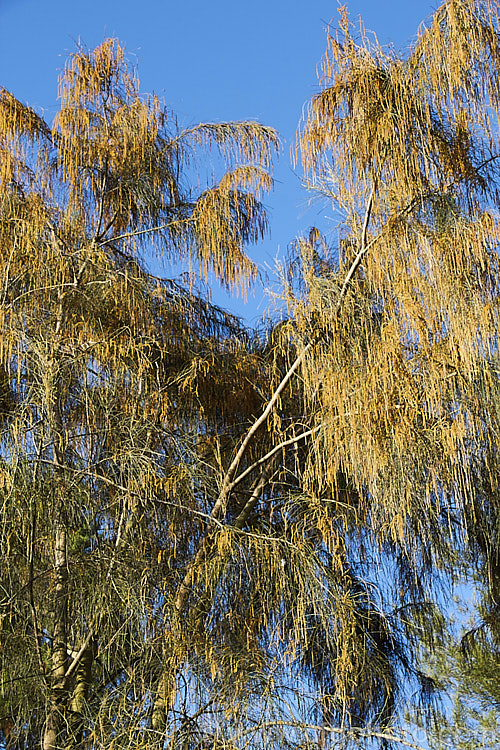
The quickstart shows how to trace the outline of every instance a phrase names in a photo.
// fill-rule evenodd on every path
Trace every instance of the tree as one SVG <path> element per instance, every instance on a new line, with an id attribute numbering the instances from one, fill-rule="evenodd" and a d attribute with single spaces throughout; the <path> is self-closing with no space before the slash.
<path id="1" fill-rule="evenodd" d="M 286 270 L 287 317 L 261 341 L 194 293 L 148 275 L 142 255 L 154 240 L 171 255 L 190 256 L 231 286 L 254 273 L 241 245 L 264 229 L 264 217 L 254 192 L 270 185 L 266 172 L 276 134 L 257 125 L 202 126 L 175 136 L 166 132 L 169 120 L 157 101 L 142 102 L 119 49 L 109 42 L 92 53 L 77 52 L 64 75 L 61 113 L 53 130 L 4 92 L 3 235 L 4 340 L 2 356 L 4 531 L 3 708 L 5 744 L 30 748 L 43 734 L 45 748 L 106 746 L 192 748 L 247 745 L 275 747 L 411 741 L 393 727 L 405 689 L 420 688 L 427 699 L 434 685 L 413 658 L 422 628 L 436 633 L 440 622 L 438 583 L 452 579 L 458 554 L 475 552 L 486 589 L 485 622 L 496 628 L 498 583 L 497 415 L 498 411 L 498 271 L 496 198 L 499 30 L 496 3 L 447 0 L 405 58 L 353 35 L 344 9 L 338 34 L 330 37 L 320 92 L 311 102 L 297 142 L 311 185 L 330 196 L 343 218 L 339 248 L 333 253 L 315 230 L 297 244 L 297 257 Z M 179 172 L 191 146 L 205 143 L 246 161 L 196 198 L 185 194 Z M 32 644 L 33 665 L 21 672 L 25 644 Z"/>
<path id="2" fill-rule="evenodd" d="M 156 249 L 171 258 L 188 258 L 229 286 L 244 285 L 256 272 L 242 245 L 258 237 L 267 225 L 257 196 L 271 185 L 266 170 L 277 141 L 275 132 L 252 123 L 205 125 L 179 132 L 172 117 L 156 99 L 142 100 L 119 44 L 109 40 L 92 52 L 81 50 L 72 56 L 61 80 L 61 110 L 52 127 L 3 89 L 1 98 L 2 390 L 2 652 L 1 730 L 5 746 L 57 748 L 123 745 L 190 747 L 224 743 L 302 744 L 328 732 L 342 736 L 345 724 L 360 730 L 371 717 L 383 723 L 391 714 L 398 671 L 408 669 L 396 634 L 343 551 L 343 533 L 330 514 L 301 492 L 309 439 L 317 429 L 304 409 L 303 388 L 289 367 L 296 349 L 294 325 L 276 326 L 267 341 L 249 336 L 235 319 L 205 302 L 195 291 L 155 277 L 145 267 L 145 253 Z M 185 187 L 184 167 L 192 166 L 196 146 L 215 146 L 229 170 L 218 183 L 197 194 Z"/>
<path id="3" fill-rule="evenodd" d="M 224 476 L 216 509 L 230 507 L 232 484 L 247 450 L 257 443 L 265 424 L 275 432 L 274 443 L 281 452 L 279 470 L 265 496 L 298 550 L 306 539 L 309 546 L 299 560 L 284 556 L 289 583 L 298 569 L 310 590 L 296 586 L 294 615 L 289 634 L 302 669 L 314 685 L 316 706 L 327 733 L 342 728 L 343 736 L 360 739 L 363 732 L 386 726 L 392 717 L 402 676 L 418 678 L 429 692 L 433 680 L 418 672 L 401 643 L 411 648 L 420 629 L 439 627 L 443 582 L 449 587 L 456 578 L 459 555 L 473 558 L 484 587 L 484 621 L 492 633 L 498 632 L 498 308 L 498 65 L 500 60 L 498 3 L 449 0 L 440 7 L 405 59 L 370 42 L 365 33 L 355 40 L 344 8 L 338 33 L 330 37 L 319 94 L 313 98 L 299 132 L 298 147 L 311 187 L 329 197 L 343 221 L 337 254 L 328 250 L 315 231 L 297 243 L 298 257 L 289 265 L 286 294 L 291 317 L 281 328 L 282 376 L 259 418 L 250 426 Z M 255 523 L 262 523 L 266 510 L 262 503 Z M 262 470 L 264 458 L 253 464 L 253 471 Z M 293 626 L 304 624 L 295 642 Z"/>
<path id="4" fill-rule="evenodd" d="M 272 185 L 267 169 L 278 143 L 275 131 L 255 123 L 203 124 L 183 131 L 157 97 L 140 98 L 137 81 L 119 44 L 109 39 L 92 52 L 80 49 L 71 57 L 60 81 L 61 108 L 51 127 L 4 89 L 0 90 L 0 242 L 2 249 L 1 349 L 2 395 L 2 667 L 1 728 L 6 746 L 55 748 L 120 741 L 122 731 L 158 723 L 158 707 L 163 699 L 163 659 L 178 661 L 184 645 L 167 645 L 174 626 L 161 611 L 201 530 L 203 491 L 192 466 L 208 455 L 219 423 L 242 419 L 257 397 L 244 378 L 253 375 L 258 386 L 260 369 L 237 320 L 203 301 L 193 290 L 155 277 L 145 269 L 145 249 L 197 264 L 205 276 L 212 272 L 224 285 L 245 287 L 257 270 L 244 252 L 244 245 L 261 237 L 268 223 L 258 196 Z M 188 185 L 204 146 L 216 150 L 224 170 L 219 181 L 197 192 Z"/>
<path id="5" fill-rule="evenodd" d="M 299 134 L 299 148 L 311 187 L 327 195 L 342 218 L 338 256 L 319 257 L 317 236 L 299 242 L 304 282 L 293 312 L 302 342 L 297 361 L 302 373 L 307 409 L 318 428 L 312 437 L 310 465 L 304 473 L 305 488 L 318 497 L 335 496 L 339 475 L 348 477 L 357 501 L 336 503 L 335 512 L 351 536 L 361 538 L 367 556 L 376 549 L 393 557 L 390 570 L 399 572 L 395 589 L 407 616 L 429 597 L 431 586 L 446 574 L 453 578 L 460 554 L 473 559 L 483 586 L 484 624 L 498 644 L 499 551 L 498 540 L 498 245 L 498 67 L 500 59 L 498 3 L 450 0 L 440 6 L 405 58 L 370 41 L 364 33 L 355 40 L 344 8 L 338 34 L 331 36 L 324 63 L 321 91 L 311 102 Z"/>

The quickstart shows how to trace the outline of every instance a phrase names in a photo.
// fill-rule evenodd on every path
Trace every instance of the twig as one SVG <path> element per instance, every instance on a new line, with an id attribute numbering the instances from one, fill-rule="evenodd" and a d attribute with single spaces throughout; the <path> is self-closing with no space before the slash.
<path id="1" fill-rule="evenodd" d="M 230 487 L 230 491 L 255 469 L 267 461 L 282 449 L 308 437 L 321 429 L 322 425 L 319 425 L 314 428 L 312 428 L 294 437 L 280 443 L 242 472 L 237 478 L 233 480 Z"/>
<path id="2" fill-rule="evenodd" d="M 147 229 L 124 233 L 124 234 L 112 237 L 99 243 L 99 247 L 103 247 L 111 243 L 122 239 L 126 239 L 137 236 L 146 234 L 150 234 L 154 232 L 163 230 L 171 226 L 172 222 L 167 222 L 167 223 L 153 227 Z"/>
<path id="3" fill-rule="evenodd" d="M 334 734 L 341 734 L 355 740 L 364 739 L 370 739 L 374 738 L 397 743 L 415 750 L 426 750 L 424 747 L 411 741 L 399 736 L 385 732 L 373 730 L 365 730 L 347 729 L 340 727 L 333 727 L 317 725 L 291 721 L 281 721 L 277 720 L 262 723 L 256 727 L 242 730 L 235 735 L 234 740 L 238 740 L 245 735 L 268 729 L 275 727 L 286 727 L 300 729 L 304 731 L 318 731 Z"/>
<path id="4" fill-rule="evenodd" d="M 361 238 L 361 247 L 348 272 L 345 278 L 337 301 L 336 310 L 337 312 L 339 310 L 347 290 L 347 288 L 363 257 L 374 242 L 366 244 L 367 234 L 376 188 L 376 180 L 374 180 L 367 206 L 364 219 Z"/>

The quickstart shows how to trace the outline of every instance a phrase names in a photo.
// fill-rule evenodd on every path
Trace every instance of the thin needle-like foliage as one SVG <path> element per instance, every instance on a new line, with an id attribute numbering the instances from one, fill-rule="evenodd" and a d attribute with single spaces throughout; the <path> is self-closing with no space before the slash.
<path id="1" fill-rule="evenodd" d="M 415 660 L 415 645 L 423 640 L 431 651 L 442 624 L 441 606 L 460 566 L 474 565 L 484 593 L 484 627 L 497 639 L 500 580 L 498 544 L 498 230 L 497 201 L 499 30 L 496 1 L 449 0 L 440 7 L 404 58 L 353 31 L 343 8 L 338 32 L 330 34 L 319 87 L 299 128 L 298 148 L 310 187 L 329 196 L 344 219 L 334 248 L 315 230 L 295 244 L 295 257 L 285 270 L 286 318 L 259 336 L 207 301 L 194 287 L 154 277 L 145 266 L 148 252 L 183 262 L 233 289 L 244 289 L 257 275 L 244 247 L 261 237 L 268 224 L 260 199 L 271 186 L 269 167 L 278 142 L 274 131 L 255 123 L 204 124 L 184 130 L 156 97 L 142 98 L 121 46 L 111 39 L 93 51 L 77 50 L 60 77 L 61 109 L 51 126 L 3 89 L 0 98 L 1 199 L 0 362 L 2 544 L 0 738 L 12 748 L 168 748 L 172 750 L 339 747 L 380 744 L 419 747 L 397 724 L 405 696 L 418 694 L 425 705 L 434 688 Z M 218 179 L 195 190 L 187 178 L 204 167 L 207 150 L 222 169 Z"/>
<path id="2" fill-rule="evenodd" d="M 302 243 L 309 292 L 300 306 L 300 317 L 311 330 L 311 320 L 321 331 L 321 344 L 305 357 L 307 389 L 325 427 L 317 437 L 317 460 L 324 469 L 313 473 L 332 485 L 339 471 L 346 472 L 361 496 L 360 512 L 369 514 L 375 527 L 383 533 L 379 541 L 410 546 L 409 526 L 421 526 L 416 545 L 430 540 L 438 518 L 452 512 L 465 539 L 497 493 L 498 315 L 498 218 L 497 214 L 498 124 L 497 67 L 499 59 L 497 3 L 444 2 L 405 59 L 372 43 L 365 35 L 355 42 L 346 13 L 342 14 L 340 33 L 331 37 L 323 67 L 322 90 L 312 101 L 299 135 L 302 158 L 311 180 L 332 179 L 329 164 L 334 167 L 336 199 L 345 212 L 338 257 L 320 276 L 313 270 L 314 243 Z"/>
<path id="3" fill-rule="evenodd" d="M 61 108 L 50 125 L 4 90 L 0 92 L 1 180 L 0 184 L 2 432 L 1 436 L 2 602 L 0 729 L 7 746 L 55 748 L 113 743 L 125 727 L 130 743 L 142 727 L 152 745 L 162 746 L 167 727 L 160 707 L 165 680 L 174 686 L 177 672 L 196 642 L 189 626 L 171 648 L 172 633 L 182 631 L 167 607 L 206 526 L 209 489 L 221 449 L 213 448 L 221 426 L 235 426 L 257 407 L 262 366 L 238 320 L 202 299 L 189 280 L 185 287 L 149 274 L 145 262 L 146 251 L 173 261 L 189 261 L 205 278 L 212 274 L 227 287 L 245 289 L 257 273 L 244 248 L 265 233 L 268 219 L 259 198 L 272 187 L 268 170 L 279 143 L 275 131 L 253 122 L 204 124 L 184 130 L 156 96 L 142 98 L 123 48 L 113 39 L 90 51 L 80 49 L 71 56 L 60 78 Z M 201 151 L 212 152 L 222 171 L 219 180 L 203 185 Z M 191 187 L 189 179 L 198 168 L 201 187 Z"/>

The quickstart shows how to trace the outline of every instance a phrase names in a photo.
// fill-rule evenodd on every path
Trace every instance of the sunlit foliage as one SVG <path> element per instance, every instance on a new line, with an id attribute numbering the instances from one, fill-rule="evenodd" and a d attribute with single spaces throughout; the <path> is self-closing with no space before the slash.
<path id="1" fill-rule="evenodd" d="M 498 237 L 497 192 L 500 49 L 497 2 L 449 0 L 440 7 L 404 58 L 354 32 L 343 8 L 338 31 L 329 36 L 319 92 L 310 102 L 297 139 L 310 188 L 328 197 L 341 221 L 338 243 L 332 247 L 315 229 L 297 243 L 285 273 L 286 316 L 259 338 L 194 291 L 148 273 L 146 253 L 186 262 L 204 277 L 212 273 L 227 287 L 244 289 L 257 273 L 243 246 L 261 237 L 267 222 L 259 197 L 272 185 L 267 171 L 278 140 L 274 131 L 254 123 L 206 124 L 182 131 L 156 97 L 142 98 L 121 47 L 113 41 L 72 56 L 61 78 L 61 110 L 51 126 L 3 90 L 0 109 L 2 274 L 1 281 L 0 403 L 2 410 L 2 637 L 1 733 L 11 747 L 148 747 L 190 750 L 217 747 L 303 748 L 410 741 L 395 725 L 406 692 L 428 700 L 434 685 L 416 664 L 414 648 L 425 631 L 431 649 L 443 622 L 439 609 L 460 555 L 475 563 L 484 588 L 484 625 L 494 643 L 498 635 L 499 556 L 498 545 Z M 189 186 L 204 149 L 212 150 L 224 174 L 198 191 Z"/>
<path id="2" fill-rule="evenodd" d="M 348 476 L 357 492 L 357 504 L 345 521 L 373 529 L 378 547 L 397 546 L 408 562 L 408 586 L 417 586 L 415 565 L 431 565 L 441 558 L 444 535 L 481 551 L 487 561 L 492 602 L 498 597 L 498 402 L 499 245 L 498 196 L 498 65 L 500 61 L 497 3 L 449 0 L 437 10 L 428 27 L 421 30 L 406 59 L 372 42 L 366 35 L 354 40 L 345 10 L 341 14 L 340 32 L 329 37 L 320 93 L 312 99 L 299 135 L 300 152 L 312 187 L 324 187 L 342 218 L 339 252 L 323 261 L 323 272 L 317 272 L 318 243 L 300 242 L 307 292 L 295 308 L 307 345 L 302 364 L 308 408 L 323 427 L 315 435 L 314 461 L 305 475 L 320 492 L 335 487 L 339 471 Z"/>

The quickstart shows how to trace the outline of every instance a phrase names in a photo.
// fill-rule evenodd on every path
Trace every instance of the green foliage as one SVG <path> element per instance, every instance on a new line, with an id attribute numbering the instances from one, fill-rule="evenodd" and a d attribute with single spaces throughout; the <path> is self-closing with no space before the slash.
<path id="1" fill-rule="evenodd" d="M 437 647 L 430 649 L 428 643 L 424 651 L 425 667 L 439 686 L 442 697 L 439 710 L 435 710 L 430 718 L 423 712 L 414 712 L 407 718 L 425 728 L 429 747 L 438 750 L 453 748 L 460 750 L 496 747 L 500 741 L 499 711 L 500 707 L 500 682 L 498 677 L 500 666 L 500 653 L 497 640 L 493 637 L 484 622 L 465 632 L 462 624 L 460 636 L 455 635 L 459 627 L 456 621 L 449 624 Z M 465 610 L 460 616 L 462 623 L 467 615 Z"/>

